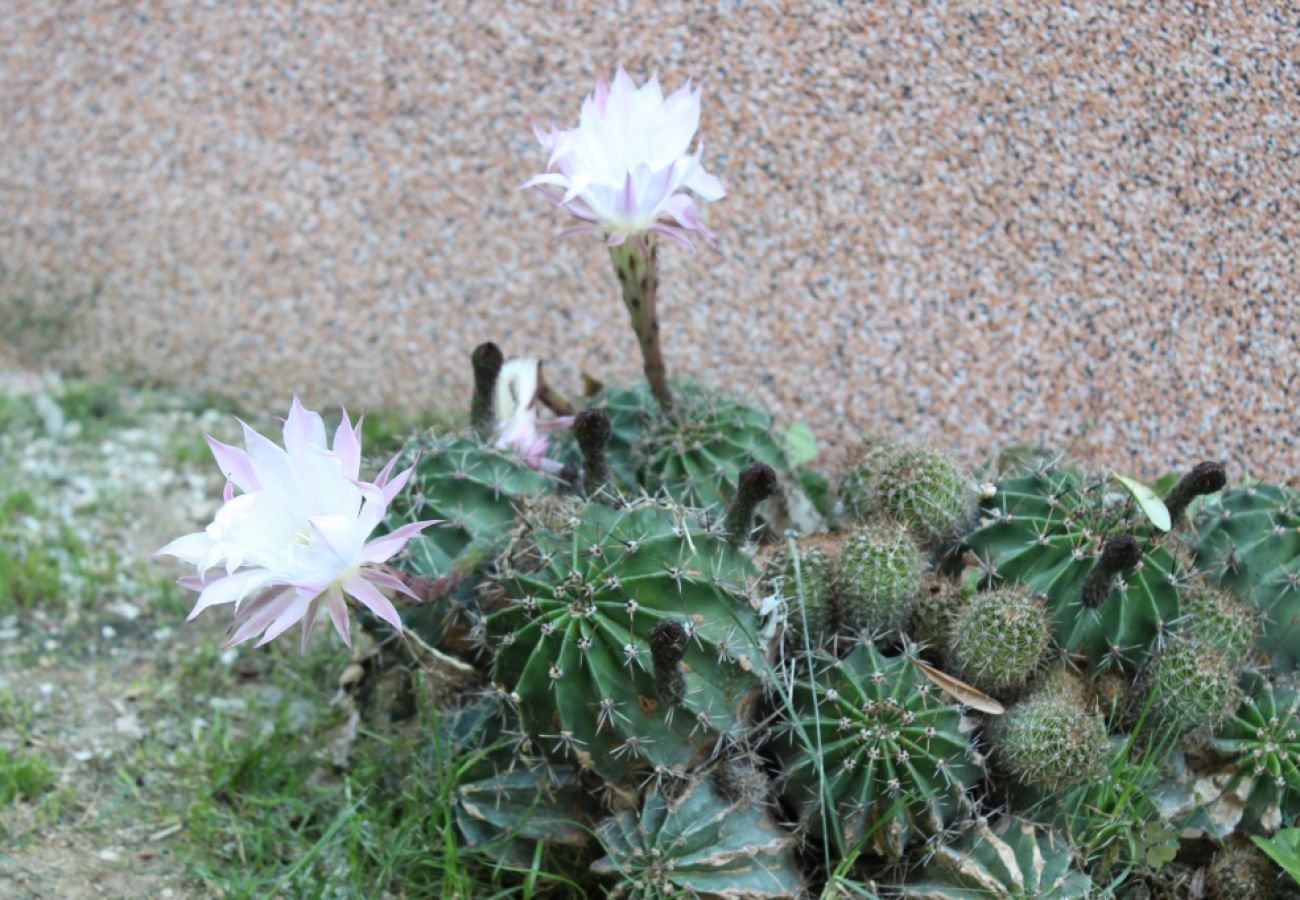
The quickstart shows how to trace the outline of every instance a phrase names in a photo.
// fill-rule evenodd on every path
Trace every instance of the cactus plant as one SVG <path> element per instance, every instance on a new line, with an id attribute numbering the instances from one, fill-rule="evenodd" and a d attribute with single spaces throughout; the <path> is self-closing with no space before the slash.
<path id="1" fill-rule="evenodd" d="M 651 494 L 661 490 L 680 503 L 703 508 L 722 507 L 730 502 L 736 490 L 742 468 L 755 461 L 765 464 L 780 475 L 794 471 L 781 438 L 769 413 L 728 395 L 707 390 L 693 383 L 678 386 L 676 411 L 672 417 L 654 416 L 637 447 L 642 485 Z"/>
<path id="2" fill-rule="evenodd" d="M 941 657 L 946 653 L 952 624 L 964 605 L 966 600 L 960 584 L 939 573 L 932 573 L 923 577 L 921 585 L 915 597 L 906 627 L 907 635 L 921 647 L 932 649 Z"/>
<path id="3" fill-rule="evenodd" d="M 1150 657 L 1139 679 L 1138 690 L 1143 699 L 1137 700 L 1149 708 L 1149 721 L 1155 727 L 1173 735 L 1205 736 L 1225 721 L 1240 703 L 1241 695 L 1236 683 L 1239 664 L 1220 644 L 1190 635 L 1176 635 Z"/>
<path id="4" fill-rule="evenodd" d="M 998 765 L 1025 784 L 1053 789 L 1069 786 L 1094 777 L 1101 772 L 1109 749 L 1104 720 L 1089 705 L 1084 685 L 1072 673 L 1058 668 L 1039 680 L 1024 699 L 1013 705 L 991 725 L 987 734 Z"/>
<path id="5" fill-rule="evenodd" d="M 896 859 L 912 838 L 939 833 L 969 803 L 964 793 L 982 773 L 967 737 L 969 726 L 958 706 L 948 701 L 917 669 L 907 656 L 886 657 L 870 642 L 861 642 L 842 659 L 820 654 L 812 670 L 794 683 L 790 708 L 792 714 L 774 748 L 784 763 L 789 798 L 800 808 L 802 825 L 844 852 L 866 839 L 882 854 Z"/>
<path id="6" fill-rule="evenodd" d="M 639 814 L 625 810 L 600 824 L 597 833 L 607 853 L 592 865 L 593 873 L 619 879 L 609 896 L 639 898 L 701 897 L 706 898 L 791 898 L 802 896 L 803 882 L 794 857 L 794 836 L 777 825 L 761 804 L 729 800 L 708 778 L 697 778 L 672 790 L 660 787 L 648 793 Z"/>
<path id="7" fill-rule="evenodd" d="M 835 630 L 874 633 L 896 631 L 901 628 L 919 591 L 923 574 L 922 560 L 918 548 L 905 527 L 889 521 L 877 521 L 859 527 L 850 534 L 840 552 L 837 570 L 838 591 L 833 606 L 832 624 Z"/>
<path id="8" fill-rule="evenodd" d="M 1219 752 L 1236 760 L 1237 770 L 1236 781 L 1249 782 L 1244 819 L 1250 829 L 1272 832 L 1282 825 L 1291 826 L 1300 814 L 1300 691 L 1291 683 L 1275 684 L 1261 674 L 1253 673 L 1245 679 L 1246 697 L 1234 714 L 1221 728 L 1214 745 Z"/>
<path id="9" fill-rule="evenodd" d="M 950 673 L 986 692 L 1001 696 L 1022 687 L 1036 672 L 1050 643 L 1050 629 L 1043 600 L 1020 586 L 1009 586 L 974 594 L 961 605 L 953 618 L 946 644 Z"/>
<path id="10" fill-rule="evenodd" d="M 1072 868 L 1072 854 L 1058 836 L 1021 819 L 1007 816 L 991 826 L 981 819 L 956 843 L 939 847 L 918 878 L 900 886 L 900 896 L 917 900 L 976 900 L 981 897 L 1003 900 L 1063 900 L 1092 897 L 1096 889 L 1088 875 Z"/>
<path id="11" fill-rule="evenodd" d="M 1208 873 L 1207 882 L 1212 897 L 1236 900 L 1271 900 L 1278 896 L 1278 869 L 1263 852 L 1251 845 L 1233 843 L 1221 849 L 1216 855 Z"/>
<path id="12" fill-rule="evenodd" d="M 835 613 L 831 605 L 837 600 L 836 568 L 840 542 L 837 537 L 820 534 L 785 539 L 777 548 L 765 565 L 762 585 L 765 592 L 780 598 L 786 602 L 786 624 L 797 648 L 802 646 L 806 635 L 809 647 L 816 648 L 822 646 L 834 629 Z"/>
<path id="13" fill-rule="evenodd" d="M 756 573 L 748 557 L 707 524 L 700 512 L 646 498 L 616 507 L 593 501 L 579 508 L 566 525 L 527 515 L 500 563 L 496 580 L 502 603 L 487 619 L 487 633 L 498 650 L 491 678 L 517 699 L 524 729 L 553 753 L 591 768 L 611 782 L 644 767 L 683 771 L 695 758 L 717 746 L 722 735 L 740 736 L 746 729 L 742 714 L 752 691 L 760 685 L 766 665 L 755 611 L 747 595 L 748 580 Z"/>
<path id="14" fill-rule="evenodd" d="M 1203 585 L 1195 585 L 1179 593 L 1183 614 L 1174 626 L 1175 633 L 1188 635 L 1194 639 L 1219 646 L 1228 657 L 1239 664 L 1243 664 L 1250 659 L 1259 636 L 1261 617 L 1255 609 L 1225 590 Z"/>
<path id="15" fill-rule="evenodd" d="M 1288 672 L 1300 665 L 1300 492 L 1277 485 L 1259 484 L 1232 489 L 1201 505 L 1194 518 L 1197 566 L 1211 575 L 1217 583 L 1258 608 L 1265 617 L 1259 649 L 1268 653 L 1277 672 Z"/>
<path id="16" fill-rule="evenodd" d="M 437 755 L 437 769 L 444 770 L 441 760 L 456 760 L 453 802 L 456 823 L 467 847 L 491 847 L 498 858 L 517 866 L 527 866 L 533 861 L 536 842 L 581 847 L 589 842 L 590 830 L 586 824 L 595 810 L 590 791 L 582 783 L 578 769 L 571 765 L 545 765 L 511 737 L 513 723 L 509 709 L 496 696 L 484 695 L 440 714 L 437 741 L 429 750 Z"/>
<path id="17" fill-rule="evenodd" d="M 962 529 L 975 508 L 977 497 L 973 476 L 957 462 L 934 448 L 881 438 L 866 441 L 858 447 L 839 481 L 839 496 L 845 516 L 851 521 L 864 522 L 879 515 L 892 518 L 907 526 L 924 543 L 931 544 L 952 536 Z"/>
<path id="18" fill-rule="evenodd" d="M 1009 582 L 1022 584 L 1046 596 L 1056 640 L 1065 650 L 1083 655 L 1093 664 L 1139 666 L 1167 626 L 1180 616 L 1179 585 L 1185 577 L 1168 547 L 1147 540 L 1146 525 L 1127 497 L 1107 491 L 1107 478 L 1086 476 L 1074 469 L 1044 469 L 1001 482 L 982 506 L 980 526 L 966 537 L 969 547 L 992 573 Z"/>

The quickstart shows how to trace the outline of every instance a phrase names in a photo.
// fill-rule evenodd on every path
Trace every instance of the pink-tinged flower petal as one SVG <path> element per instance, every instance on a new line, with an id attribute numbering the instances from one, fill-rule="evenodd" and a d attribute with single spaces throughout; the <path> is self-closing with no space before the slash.
<path id="1" fill-rule="evenodd" d="M 424 529 L 433 525 L 441 524 L 443 520 L 427 520 L 404 525 L 384 536 L 369 542 L 364 547 L 361 554 L 362 561 L 368 563 L 381 563 L 386 562 L 403 549 L 407 543 Z"/>
<path id="2" fill-rule="evenodd" d="M 258 491 L 260 485 L 251 460 L 245 451 L 222 442 L 208 435 L 203 435 L 222 474 L 244 492 Z"/>
<path id="3" fill-rule="evenodd" d="M 337 588 L 331 588 L 325 595 L 326 603 L 330 617 L 336 631 L 340 636 L 347 647 L 351 648 L 352 644 L 350 636 L 350 625 L 347 612 L 346 602 L 341 590 Z"/>
<path id="4" fill-rule="evenodd" d="M 283 428 L 283 434 L 286 451 L 292 456 L 303 453 L 308 447 L 326 449 L 326 433 L 323 420 L 317 413 L 306 410 L 302 405 L 296 393 L 292 400 L 291 409 Z"/>
<path id="5" fill-rule="evenodd" d="M 382 469 L 373 483 L 377 487 L 382 488 L 387 484 L 390 474 L 401 454 L 399 453 L 394 455 Z"/>
<path id="6" fill-rule="evenodd" d="M 268 627 L 262 637 L 254 646 L 259 648 L 275 638 L 300 621 L 307 612 L 314 598 L 301 592 L 296 592 L 290 603 L 285 606 L 283 610 Z"/>
<path id="7" fill-rule="evenodd" d="M 300 653 L 305 655 L 310 638 L 319 617 L 320 609 L 325 599 L 323 595 L 317 597 L 312 600 L 302 621 L 302 630 L 300 644 Z"/>
<path id="8" fill-rule="evenodd" d="M 359 475 L 361 448 L 359 429 L 361 424 L 359 419 L 355 430 L 351 424 L 345 409 L 343 410 L 342 417 L 334 436 L 332 450 L 342 463 L 345 475 L 351 479 L 356 479 Z"/>
<path id="9" fill-rule="evenodd" d="M 382 595 L 377 588 L 373 585 L 362 575 L 356 575 L 344 582 L 342 586 L 343 590 L 400 633 L 403 631 L 401 619 L 391 601 Z"/>
<path id="10" fill-rule="evenodd" d="M 418 601 L 423 599 L 411 589 L 405 581 L 399 577 L 379 568 L 366 570 L 366 579 L 376 587 L 382 590 L 389 590 L 412 598 Z"/>
<path id="11" fill-rule="evenodd" d="M 175 539 L 151 554 L 153 556 L 169 555 L 193 565 L 200 565 L 211 551 L 213 545 L 213 541 L 210 535 L 205 531 L 188 534 Z"/>
<path id="12" fill-rule="evenodd" d="M 254 569 L 239 572 L 209 582 L 203 589 L 195 605 L 187 617 L 187 621 L 192 620 L 202 611 L 212 606 L 227 603 L 239 603 L 245 596 L 266 586 L 272 581 L 272 575 L 264 570 Z"/>
<path id="13" fill-rule="evenodd" d="M 225 649 L 245 642 L 263 631 L 293 603 L 298 593 L 292 589 L 277 590 L 273 589 L 266 592 L 240 610 L 235 619 L 235 629 L 222 645 Z"/>

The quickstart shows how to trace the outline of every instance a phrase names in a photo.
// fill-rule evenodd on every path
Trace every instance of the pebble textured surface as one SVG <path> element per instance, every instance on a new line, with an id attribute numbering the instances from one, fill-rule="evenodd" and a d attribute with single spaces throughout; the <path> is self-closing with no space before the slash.
<path id="1" fill-rule="evenodd" d="M 1300 201 L 1300 9 L 1287 3 L 1006 4 L 998 13 L 970 3 L 686 2 L 360 4 L 355 2 L 118 4 L 8 0 L 0 27 L 0 306 L 17 323 L 48 327 L 71 321 L 80 335 L 52 356 L 90 371 L 132 368 L 280 408 L 294 389 L 311 405 L 467 405 L 470 348 L 491 337 L 509 353 L 545 355 L 553 382 L 576 392 L 581 368 L 611 380 L 637 377 L 638 354 L 605 252 L 589 240 L 549 241 L 559 218 L 542 198 L 515 188 L 546 163 L 528 127 L 537 118 L 572 125 L 591 81 L 621 61 L 639 81 L 655 69 L 670 90 L 690 75 L 703 80 L 705 161 L 730 192 L 704 214 L 722 242 L 693 256 L 667 247 L 660 304 L 669 370 L 698 372 L 768 403 L 780 419 L 806 418 L 829 443 L 831 458 L 862 428 L 891 428 L 956 450 L 969 459 L 1010 440 L 1044 441 L 1143 476 L 1209 456 L 1228 459 L 1229 470 L 1288 480 L 1300 472 L 1296 409 L 1300 401 Z"/>

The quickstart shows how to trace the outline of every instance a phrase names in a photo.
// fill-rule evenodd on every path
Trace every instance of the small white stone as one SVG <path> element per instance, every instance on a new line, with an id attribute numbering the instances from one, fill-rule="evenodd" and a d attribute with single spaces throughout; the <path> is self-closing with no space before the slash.
<path id="1" fill-rule="evenodd" d="M 98 857 L 102 860 L 108 862 L 116 862 L 121 859 L 121 855 L 116 849 L 106 848 L 98 851 Z"/>
<path id="2" fill-rule="evenodd" d="M 106 640 L 111 640 L 117 637 L 117 631 L 110 625 L 105 624 L 101 629 L 101 636 Z"/>
<path id="3" fill-rule="evenodd" d="M 219 659 L 223 664 L 228 666 L 233 664 L 238 658 L 239 654 L 238 648 L 230 648 L 225 650 L 220 654 Z"/>

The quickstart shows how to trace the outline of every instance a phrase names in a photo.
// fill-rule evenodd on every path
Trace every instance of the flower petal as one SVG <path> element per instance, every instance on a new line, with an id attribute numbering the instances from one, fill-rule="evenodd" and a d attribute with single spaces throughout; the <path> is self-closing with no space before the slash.
<path id="1" fill-rule="evenodd" d="M 342 586 L 343 590 L 400 633 L 403 631 L 401 619 L 391 601 L 382 595 L 376 587 L 366 580 L 365 575 L 357 575 L 344 582 Z"/>

